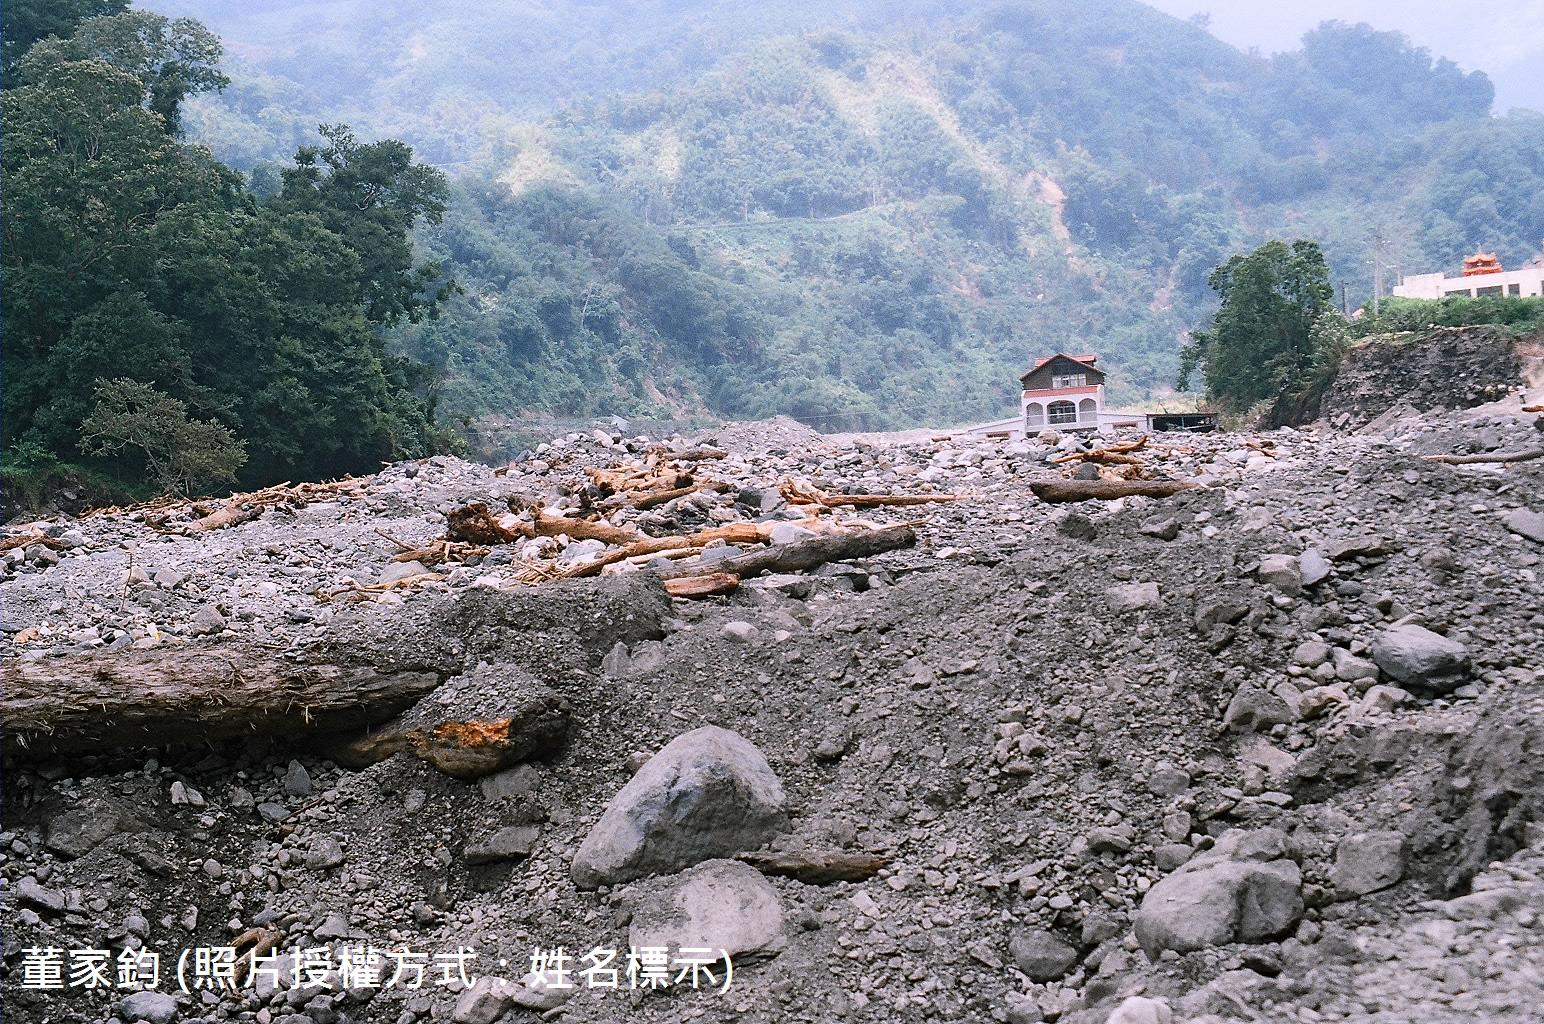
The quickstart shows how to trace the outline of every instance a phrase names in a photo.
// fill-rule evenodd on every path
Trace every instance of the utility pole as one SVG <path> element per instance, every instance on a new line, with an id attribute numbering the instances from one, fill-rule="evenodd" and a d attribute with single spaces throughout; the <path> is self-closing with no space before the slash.
<path id="1" fill-rule="evenodd" d="M 1342 306 L 1342 311 L 1343 317 L 1349 317 L 1349 311 L 1347 297 L 1347 283 L 1343 278 L 1340 283 Z"/>
<path id="2" fill-rule="evenodd" d="M 1384 284 L 1384 273 L 1386 258 L 1385 252 L 1387 243 L 1380 228 L 1374 235 L 1372 260 L 1373 264 L 1373 313 L 1374 317 L 1378 316 L 1380 311 L 1380 301 L 1382 296 Z"/>

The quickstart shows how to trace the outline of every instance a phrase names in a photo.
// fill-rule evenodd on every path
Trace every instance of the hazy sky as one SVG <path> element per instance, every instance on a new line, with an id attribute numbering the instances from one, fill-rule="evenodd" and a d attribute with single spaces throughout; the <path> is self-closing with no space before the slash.
<path id="1" fill-rule="evenodd" d="M 1519 105 L 1544 111 L 1544 0 L 1503 0 L 1497 3 L 1468 3 L 1441 0 L 1143 0 L 1154 7 L 1181 18 L 1204 12 L 1211 14 L 1210 31 L 1219 38 L 1241 48 L 1258 47 L 1263 53 L 1294 49 L 1302 34 L 1323 20 L 1366 22 L 1379 29 L 1402 31 L 1417 43 L 1469 70 L 1484 70 L 1496 85 L 1498 112 Z"/>

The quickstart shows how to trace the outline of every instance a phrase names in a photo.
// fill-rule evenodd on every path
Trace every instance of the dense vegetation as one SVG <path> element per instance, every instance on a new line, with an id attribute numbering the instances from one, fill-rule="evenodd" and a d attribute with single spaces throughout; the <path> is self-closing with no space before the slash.
<path id="1" fill-rule="evenodd" d="M 218 39 L 196 22 L 131 12 L 87 18 L 63 37 L 41 38 L 16 60 L 4 98 L 4 441 L 12 486 L 90 457 L 88 467 L 133 486 L 184 489 L 368 471 L 385 459 L 427 449 L 435 441 L 424 372 L 384 348 L 383 330 L 419 318 L 446 295 L 438 266 L 415 262 L 409 231 L 442 215 L 447 187 L 443 173 L 413 162 L 409 148 L 400 142 L 361 143 L 342 127 L 324 128 L 320 145 L 302 148 L 266 195 L 255 193 L 243 176 L 177 136 L 185 97 L 224 86 Z M 26 5 L 7 5 L 5 35 L 10 41 L 13 17 L 30 13 Z M 76 4 L 83 15 L 112 5 Z"/>
<path id="2" fill-rule="evenodd" d="M 1206 278 L 1232 254 L 1283 234 L 1320 240 L 1332 282 L 1365 297 L 1374 245 L 1391 267 L 1417 272 L 1449 266 L 1478 243 L 1519 264 L 1544 240 L 1544 115 L 1490 116 L 1491 85 L 1390 33 L 1330 22 L 1306 36 L 1301 50 L 1267 59 L 1238 52 L 1193 26 L 1126 0 L 1094 0 L 1069 18 L 1062 3 L 728 4 L 654 2 L 620 6 L 565 3 L 528 7 L 338 3 L 321 16 L 300 5 L 199 4 L 221 28 L 264 54 L 227 91 L 189 105 L 191 131 L 261 181 L 318 120 L 340 119 L 404 138 L 458 177 L 444 224 L 421 231 L 420 243 L 467 286 L 439 322 L 395 331 L 392 344 L 444 370 L 446 408 L 465 416 L 525 409 L 560 414 L 792 413 L 826 427 L 900 425 L 991 417 L 1010 407 L 1015 378 L 1031 355 L 1058 348 L 1097 349 L 1112 369 L 1113 400 L 1158 402 L 1170 395 L 1186 330 L 1209 321 L 1216 304 Z"/>

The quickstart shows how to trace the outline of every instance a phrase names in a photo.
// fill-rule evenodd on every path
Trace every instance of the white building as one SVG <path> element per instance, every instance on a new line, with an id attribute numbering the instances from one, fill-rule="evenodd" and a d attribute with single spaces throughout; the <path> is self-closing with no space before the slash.
<path id="1" fill-rule="evenodd" d="M 1433 300 L 1451 296 L 1544 296 L 1544 264 L 1537 262 L 1520 270 L 1504 271 L 1492 254 L 1477 254 L 1465 259 L 1466 272 L 1461 276 L 1451 277 L 1438 273 L 1407 276 L 1392 292 L 1397 297 Z"/>

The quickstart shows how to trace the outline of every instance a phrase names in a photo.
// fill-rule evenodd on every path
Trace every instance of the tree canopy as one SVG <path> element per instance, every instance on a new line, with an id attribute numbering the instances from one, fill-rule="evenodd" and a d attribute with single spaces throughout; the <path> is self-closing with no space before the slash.
<path id="1" fill-rule="evenodd" d="M 1209 275 L 1208 282 L 1221 299 L 1210 330 L 1195 332 L 1183 350 L 1179 387 L 1186 390 L 1193 371 L 1200 366 L 1208 397 L 1235 408 L 1275 399 L 1306 384 L 1326 354 L 1324 347 L 1332 337 L 1320 320 L 1334 313 L 1332 288 L 1324 255 L 1315 242 L 1299 240 L 1289 244 L 1274 239 L 1246 255 L 1235 255 Z"/>
<path id="2" fill-rule="evenodd" d="M 301 151 L 279 194 L 263 200 L 252 192 L 243 176 L 175 137 L 180 106 L 188 95 L 222 86 L 218 41 L 197 23 L 135 12 L 88 19 L 68 39 L 46 38 L 20 60 L 15 87 L 5 90 L 3 151 L 5 332 L 4 441 L 66 460 L 81 458 L 84 427 L 92 417 L 165 414 L 197 433 L 233 437 L 245 458 L 216 460 L 252 483 L 371 470 L 383 460 L 429 449 L 434 442 L 428 376 L 406 359 L 386 353 L 381 331 L 390 324 L 431 314 L 448 287 L 433 264 L 415 264 L 409 235 L 416 222 L 437 218 L 448 188 L 442 173 L 416 163 L 401 142 L 360 143 L 343 127 L 325 130 L 326 149 Z M 166 474 L 145 444 L 104 444 L 102 431 L 86 428 L 86 453 L 127 481 Z M 133 395 L 131 407 L 103 411 L 102 382 L 115 382 L 110 395 Z M 182 486 L 229 475 L 200 472 L 175 477 Z"/>

